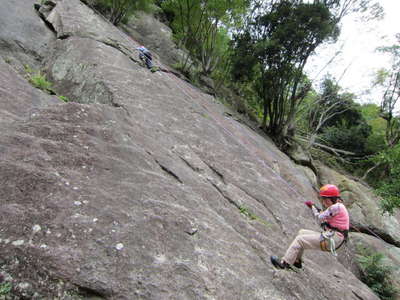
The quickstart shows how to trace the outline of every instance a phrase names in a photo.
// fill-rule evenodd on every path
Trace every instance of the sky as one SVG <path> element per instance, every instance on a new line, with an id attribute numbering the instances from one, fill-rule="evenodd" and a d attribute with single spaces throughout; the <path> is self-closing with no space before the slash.
<path id="1" fill-rule="evenodd" d="M 400 0 L 379 0 L 379 2 L 384 9 L 384 19 L 372 21 L 368 23 L 361 22 L 356 16 L 347 16 L 342 20 L 341 34 L 337 43 L 328 45 L 323 45 L 318 48 L 315 55 L 310 59 L 306 67 L 306 71 L 311 79 L 316 80 L 313 82 L 320 82 L 324 75 L 328 72 L 338 80 L 341 87 L 345 90 L 351 92 L 357 96 L 357 102 L 362 103 L 375 103 L 379 105 L 383 91 L 373 90 L 367 93 L 367 90 L 371 88 L 374 75 L 378 69 L 390 66 L 390 61 L 387 55 L 376 52 L 376 47 L 393 45 L 395 42 L 395 34 L 400 32 L 400 20 L 399 16 L 400 8 Z M 326 64 L 340 48 L 341 52 L 330 65 L 324 68 Z"/>

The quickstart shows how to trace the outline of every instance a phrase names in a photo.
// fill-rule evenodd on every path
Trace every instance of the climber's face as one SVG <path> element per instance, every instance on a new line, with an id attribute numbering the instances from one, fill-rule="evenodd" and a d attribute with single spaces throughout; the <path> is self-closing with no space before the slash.
<path id="1" fill-rule="evenodd" d="M 324 207 L 327 208 L 334 204 L 331 198 L 326 197 L 322 197 L 322 202 Z"/>

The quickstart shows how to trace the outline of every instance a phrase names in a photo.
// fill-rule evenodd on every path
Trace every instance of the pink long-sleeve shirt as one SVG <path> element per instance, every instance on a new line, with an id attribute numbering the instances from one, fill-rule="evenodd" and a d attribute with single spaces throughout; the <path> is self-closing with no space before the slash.
<path id="1" fill-rule="evenodd" d="M 322 224 L 322 222 L 326 222 L 331 226 L 337 228 L 344 231 L 345 230 L 349 230 L 349 225 L 350 225 L 348 212 L 345 206 L 341 203 L 337 203 L 332 205 L 325 210 L 321 212 L 317 212 L 319 211 L 313 206 L 312 208 L 314 214 Z"/>

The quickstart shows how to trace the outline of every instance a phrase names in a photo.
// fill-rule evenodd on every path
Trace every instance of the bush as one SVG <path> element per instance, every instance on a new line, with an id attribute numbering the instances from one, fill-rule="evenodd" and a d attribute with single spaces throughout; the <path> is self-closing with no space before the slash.
<path id="1" fill-rule="evenodd" d="M 328 127 L 324 129 L 321 138 L 324 141 L 328 144 L 336 148 L 356 153 L 358 155 L 366 155 L 366 144 L 370 131 L 370 127 L 365 124 L 349 127 L 342 126 L 336 127 Z"/>
<path id="2" fill-rule="evenodd" d="M 70 99 L 65 96 L 61 96 L 63 95 L 59 96 L 58 96 L 60 100 L 64 101 L 65 102 L 70 102 Z"/>
<path id="3" fill-rule="evenodd" d="M 0 296 L 5 296 L 9 294 L 12 288 L 12 287 L 11 283 L 7 282 L 0 284 Z"/>
<path id="4" fill-rule="evenodd" d="M 48 81 L 47 80 L 44 74 L 41 73 L 41 71 L 36 71 L 31 68 L 27 65 L 25 67 L 25 71 L 27 72 L 27 76 L 29 81 L 33 86 L 42 90 L 50 94 L 54 94 L 53 90 L 52 89 L 52 83 Z"/>
<path id="5" fill-rule="evenodd" d="M 380 187 L 376 189 L 377 194 L 382 197 L 382 199 L 380 203 L 380 207 L 383 212 L 387 212 L 391 215 L 393 215 L 396 209 L 400 207 L 400 184 L 399 180 L 394 180 L 388 183 L 383 183 Z"/>
<path id="6" fill-rule="evenodd" d="M 90 1 L 86 0 L 86 4 L 87 3 L 92 6 L 102 14 L 108 18 L 114 25 L 118 25 L 120 23 L 126 23 L 129 17 L 133 15 L 135 11 L 143 11 L 150 12 L 153 8 L 151 0 L 94 0 Z"/>
<path id="7" fill-rule="evenodd" d="M 382 260 L 385 256 L 381 253 L 373 252 L 371 249 L 360 247 L 358 248 L 359 256 L 357 259 L 361 270 L 361 281 L 371 288 L 375 294 L 379 296 L 380 299 L 387 300 L 391 300 L 395 299 L 397 291 L 392 285 L 390 281 L 391 275 L 392 277 L 391 267 L 383 264 Z"/>
<path id="8" fill-rule="evenodd" d="M 29 80 L 32 85 L 44 91 L 51 93 L 52 92 L 51 85 L 52 87 L 52 83 L 46 80 L 46 78 L 39 70 L 37 73 L 31 76 L 30 76 Z"/>
<path id="9" fill-rule="evenodd" d="M 370 161 L 378 166 L 369 176 L 369 183 L 376 188 L 376 193 L 383 198 L 380 204 L 382 210 L 391 214 L 393 214 L 396 208 L 400 208 L 400 144 L 380 152 L 370 159 Z"/>

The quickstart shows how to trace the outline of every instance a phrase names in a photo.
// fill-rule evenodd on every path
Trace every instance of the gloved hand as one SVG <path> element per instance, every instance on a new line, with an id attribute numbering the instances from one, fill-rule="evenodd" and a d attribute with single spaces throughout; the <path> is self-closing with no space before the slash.
<path id="1" fill-rule="evenodd" d="M 310 208 L 312 208 L 312 207 L 314 204 L 314 202 L 309 200 L 307 201 L 305 201 L 304 204 L 306 205 Z"/>

